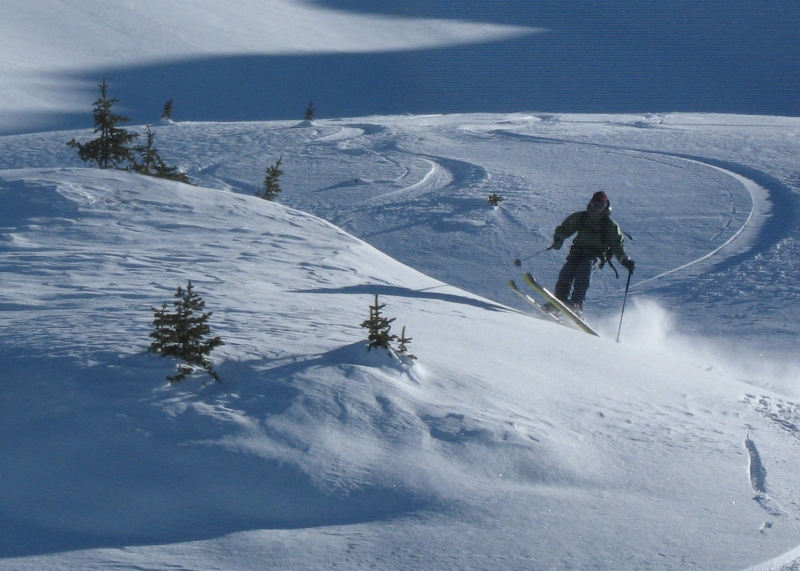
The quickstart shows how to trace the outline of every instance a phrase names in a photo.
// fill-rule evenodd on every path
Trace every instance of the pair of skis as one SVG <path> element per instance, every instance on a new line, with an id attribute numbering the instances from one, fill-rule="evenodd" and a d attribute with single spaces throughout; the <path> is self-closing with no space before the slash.
<path id="1" fill-rule="evenodd" d="M 508 284 L 512 290 L 541 311 L 544 315 L 553 320 L 563 324 L 562 316 L 570 320 L 580 329 L 585 332 L 595 336 L 599 336 L 584 320 L 557 298 L 548 290 L 536 281 L 530 273 L 526 273 L 524 277 L 527 284 L 550 303 L 554 307 L 558 310 L 557 315 L 549 311 L 533 297 L 521 291 L 513 280 L 510 280 Z"/>

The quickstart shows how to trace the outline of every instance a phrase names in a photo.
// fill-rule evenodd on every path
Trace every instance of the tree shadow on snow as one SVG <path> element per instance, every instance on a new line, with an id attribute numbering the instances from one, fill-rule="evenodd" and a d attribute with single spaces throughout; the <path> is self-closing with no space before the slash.
<path id="1" fill-rule="evenodd" d="M 374 284 L 365 284 L 361 285 L 332 288 L 321 288 L 301 290 L 293 290 L 297 293 L 336 294 L 369 295 L 404 297 L 419 299 L 426 299 L 466 305 L 490 311 L 513 311 L 502 305 L 491 302 L 459 295 L 436 292 L 429 289 L 415 290 L 403 287 Z"/>

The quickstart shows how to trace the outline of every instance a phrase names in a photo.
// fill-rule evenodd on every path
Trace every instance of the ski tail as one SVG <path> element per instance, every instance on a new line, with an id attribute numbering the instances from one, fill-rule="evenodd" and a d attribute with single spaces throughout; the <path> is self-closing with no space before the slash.
<path id="1" fill-rule="evenodd" d="M 545 298 L 578 327 L 585 332 L 595 336 L 599 336 L 585 321 L 548 290 L 536 281 L 530 273 L 525 273 L 525 280 L 531 287 Z"/>
<path id="2" fill-rule="evenodd" d="M 509 280 L 508 284 L 511 289 L 526 301 L 535 307 L 546 317 L 558 323 L 563 324 L 563 323 L 559 317 L 548 311 L 537 300 L 521 291 L 513 280 Z"/>

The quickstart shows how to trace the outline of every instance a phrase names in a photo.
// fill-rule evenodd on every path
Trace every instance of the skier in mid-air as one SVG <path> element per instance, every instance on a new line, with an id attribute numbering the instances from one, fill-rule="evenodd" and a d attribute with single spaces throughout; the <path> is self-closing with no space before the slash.
<path id="1" fill-rule="evenodd" d="M 617 223 L 610 218 L 611 209 L 607 194 L 601 191 L 593 195 L 585 210 L 571 214 L 555 230 L 551 248 L 559 250 L 567 238 L 577 233 L 565 263 L 559 274 L 554 293 L 556 297 L 580 315 L 582 313 L 585 296 L 589 287 L 592 273 L 603 266 L 613 255 L 632 274 L 636 263 L 626 254 L 623 234 Z"/>

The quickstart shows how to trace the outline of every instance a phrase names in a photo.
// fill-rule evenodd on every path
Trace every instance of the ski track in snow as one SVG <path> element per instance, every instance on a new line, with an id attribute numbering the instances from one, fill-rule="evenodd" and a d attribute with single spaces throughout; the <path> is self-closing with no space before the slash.
<path id="1" fill-rule="evenodd" d="M 493 131 L 494 134 L 516 138 L 572 144 L 632 153 L 643 155 L 670 157 L 701 165 L 719 171 L 736 180 L 745 188 L 750 196 L 751 208 L 746 218 L 739 228 L 722 244 L 704 255 L 679 266 L 660 273 L 652 277 L 631 284 L 630 288 L 634 289 L 697 265 L 704 261 L 712 259 L 729 246 L 745 232 L 754 215 L 763 213 L 770 194 L 769 190 L 759 185 L 756 181 L 718 165 L 722 162 L 707 158 L 690 156 L 678 153 L 671 153 L 660 151 L 654 151 L 570 140 L 530 135 L 500 129 Z M 739 171 L 754 170 L 745 165 L 733 165 L 739 167 Z M 768 244 L 761 244 L 761 250 L 778 242 L 776 238 Z M 732 223 L 735 215 L 735 211 L 731 214 L 727 227 Z M 794 218 L 781 226 L 791 226 Z M 775 224 L 769 220 L 765 220 L 765 225 Z M 715 238 L 722 234 L 723 230 L 719 231 Z M 746 253 L 751 255 L 756 252 L 749 251 Z M 785 198 L 780 202 L 786 202 Z"/>
<path id="2" fill-rule="evenodd" d="M 488 180 L 489 176 L 486 168 L 476 163 L 444 157 L 434 157 L 412 153 L 404 153 L 408 156 L 416 158 L 429 164 L 431 168 L 420 181 L 409 186 L 377 197 L 375 201 L 379 202 L 385 198 L 396 198 L 401 194 L 404 201 L 410 197 L 418 198 L 422 195 L 413 191 L 425 187 L 425 194 L 442 191 L 446 189 L 458 192 L 470 187 L 478 185 Z"/>
<path id="3" fill-rule="evenodd" d="M 746 219 L 734 234 L 727 239 L 724 243 L 708 253 L 698 258 L 678 267 L 661 273 L 653 277 L 635 283 L 631 287 L 639 287 L 667 276 L 696 265 L 715 256 L 732 243 L 744 232 L 754 215 L 758 209 L 757 205 L 763 201 L 763 198 L 766 194 L 766 190 L 761 187 L 754 182 L 732 172 L 709 164 L 699 160 L 694 161 L 695 162 L 714 168 L 741 182 L 748 192 L 751 198 L 751 208 Z M 684 158 L 677 155 L 669 155 L 678 158 Z M 721 231 L 715 237 L 723 233 Z M 731 216 L 731 223 L 733 216 Z"/>
<path id="4" fill-rule="evenodd" d="M 386 203 L 387 199 L 395 198 L 399 195 L 403 195 L 424 186 L 437 175 L 441 175 L 441 178 L 448 178 L 448 174 L 446 170 L 442 168 L 439 164 L 427 158 L 418 157 L 429 165 L 430 169 L 421 180 L 406 187 L 393 191 L 368 199 L 367 203 L 380 204 Z M 435 191 L 442 186 L 433 185 Z M 407 170 L 404 178 L 408 174 Z"/>
<path id="5" fill-rule="evenodd" d="M 314 139 L 317 142 L 338 142 L 353 139 L 361 136 L 365 134 L 365 129 L 358 127 L 342 127 L 340 131 L 336 133 Z"/>

